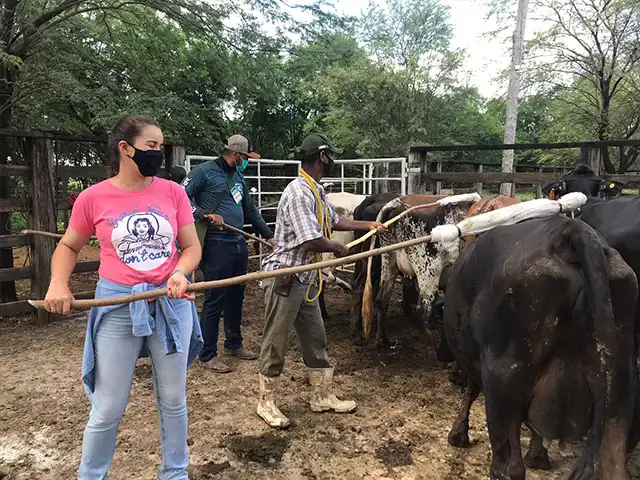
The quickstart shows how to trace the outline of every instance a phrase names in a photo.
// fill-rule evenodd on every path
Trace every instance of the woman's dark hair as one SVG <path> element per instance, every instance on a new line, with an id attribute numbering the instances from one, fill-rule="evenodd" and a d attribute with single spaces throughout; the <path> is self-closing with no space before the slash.
<path id="1" fill-rule="evenodd" d="M 148 225 L 148 233 L 150 238 L 154 238 L 155 232 L 155 230 L 152 225 L 150 221 L 146 218 L 140 218 L 142 219 L 138 219 L 134 222 L 133 231 L 134 232 L 130 232 L 135 236 L 138 237 L 139 235 L 137 231 L 137 227 L 139 223 L 144 222 Z"/>
<path id="2" fill-rule="evenodd" d="M 124 141 L 133 146 L 135 140 L 140 134 L 143 129 L 148 126 L 155 126 L 161 128 L 151 116 L 129 115 L 120 119 L 112 130 L 109 136 L 108 145 L 110 156 L 110 175 L 114 176 L 119 173 L 120 163 L 118 146 L 120 141 Z"/>

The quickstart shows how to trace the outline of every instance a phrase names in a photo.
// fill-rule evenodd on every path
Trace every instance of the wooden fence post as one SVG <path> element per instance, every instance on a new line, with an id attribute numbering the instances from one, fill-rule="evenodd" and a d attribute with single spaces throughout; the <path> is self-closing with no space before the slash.
<path id="1" fill-rule="evenodd" d="M 51 139 L 45 138 L 27 138 L 25 145 L 25 156 L 31 167 L 29 178 L 29 183 L 31 198 L 31 207 L 29 211 L 29 225 L 31 229 L 52 232 L 57 231 L 56 220 L 56 200 L 55 196 L 53 143 Z M 46 295 L 51 275 L 51 257 L 56 244 L 52 238 L 41 236 L 34 236 L 30 253 L 30 263 L 33 269 L 33 276 L 31 280 L 31 292 L 32 298 L 41 299 Z M 52 315 L 44 310 L 37 310 L 33 315 L 37 324 L 42 325 L 50 321 Z"/>
<path id="2" fill-rule="evenodd" d="M 61 181 L 61 188 L 60 199 L 62 204 L 65 208 L 63 211 L 63 228 L 66 232 L 67 227 L 68 228 L 70 212 L 68 203 L 69 191 L 69 176 L 66 174 L 61 174 L 59 177 Z M 54 182 L 58 179 L 54 178 Z"/>
<path id="3" fill-rule="evenodd" d="M 543 194 L 542 190 L 541 183 L 537 183 L 536 186 L 536 197 L 534 198 L 538 199 L 543 198 Z M 543 173 L 543 168 L 541 165 L 538 169 L 539 173 Z"/>
<path id="4" fill-rule="evenodd" d="M 418 194 L 426 192 L 426 184 L 423 173 L 426 172 L 427 160 L 427 153 L 423 151 L 410 151 L 408 156 L 407 181 L 407 194 Z"/>
<path id="5" fill-rule="evenodd" d="M 434 195 L 439 195 L 441 190 L 442 182 L 440 181 L 431 181 L 430 179 L 428 190 Z M 442 162 L 438 161 L 436 162 L 432 162 L 428 164 L 428 172 L 435 173 L 442 173 Z"/>
<path id="6" fill-rule="evenodd" d="M 477 192 L 480 196 L 482 195 L 483 183 L 484 182 L 475 182 L 474 186 Z M 475 170 L 478 174 L 483 172 L 483 166 L 482 164 L 479 164 L 475 165 Z"/>
<path id="7" fill-rule="evenodd" d="M 602 157 L 602 147 L 580 147 L 580 162 L 587 165 L 592 169 L 595 175 L 600 175 L 601 171 Z"/>

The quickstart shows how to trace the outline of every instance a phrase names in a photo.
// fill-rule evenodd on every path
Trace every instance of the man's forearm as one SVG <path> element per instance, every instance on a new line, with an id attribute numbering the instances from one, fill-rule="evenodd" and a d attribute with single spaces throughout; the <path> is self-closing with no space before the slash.
<path id="1" fill-rule="evenodd" d="M 303 248 L 314 253 L 323 253 L 327 252 L 331 253 L 335 252 L 336 248 L 336 242 L 329 240 L 325 236 L 312 240 L 308 241 L 302 244 Z"/>
<path id="2" fill-rule="evenodd" d="M 338 223 L 334 228 L 334 230 L 339 231 L 369 231 L 371 228 L 371 222 L 365 221 L 360 221 L 348 219 L 341 217 Z"/>

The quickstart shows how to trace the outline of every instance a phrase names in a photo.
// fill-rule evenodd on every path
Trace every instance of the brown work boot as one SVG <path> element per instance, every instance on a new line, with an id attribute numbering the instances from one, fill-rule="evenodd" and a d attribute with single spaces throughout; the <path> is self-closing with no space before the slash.
<path id="1" fill-rule="evenodd" d="M 252 351 L 247 349 L 243 347 L 236 349 L 225 349 L 225 353 L 231 356 L 237 357 L 242 360 L 254 360 L 257 358 L 257 354 Z"/>
<path id="2" fill-rule="evenodd" d="M 203 362 L 203 366 L 207 369 L 213 371 L 217 373 L 227 373 L 231 371 L 231 368 L 226 364 L 219 360 L 218 357 L 214 357 L 207 362 Z"/>

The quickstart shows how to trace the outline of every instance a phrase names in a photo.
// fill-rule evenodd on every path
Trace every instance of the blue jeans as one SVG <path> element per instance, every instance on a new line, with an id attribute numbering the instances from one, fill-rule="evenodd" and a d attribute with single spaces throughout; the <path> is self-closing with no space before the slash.
<path id="1" fill-rule="evenodd" d="M 206 290 L 204 303 L 200 320 L 204 344 L 199 356 L 201 362 L 206 362 L 217 356 L 217 349 L 220 314 L 224 311 L 225 348 L 234 350 L 242 347 L 243 340 L 241 332 L 242 311 L 245 287 L 243 284 L 228 287 Z M 244 239 L 234 242 L 217 241 L 206 238 L 201 267 L 205 281 L 219 280 L 246 274 L 248 267 L 248 250 Z"/>
<path id="2" fill-rule="evenodd" d="M 104 480 L 114 455 L 118 427 L 128 401 L 136 362 L 141 348 L 146 340 L 152 362 L 153 384 L 158 410 L 162 455 L 162 461 L 158 473 L 158 480 L 183 480 L 188 478 L 186 471 L 188 465 L 186 392 L 187 352 L 166 355 L 162 343 L 155 333 L 147 337 L 133 336 L 128 304 L 105 315 L 95 336 L 94 343 L 96 363 L 95 370 L 95 390 L 91 397 L 91 407 L 90 416 L 84 432 L 81 463 L 78 476 L 79 480 Z M 184 321 L 181 326 L 181 337 L 184 344 L 188 344 L 193 323 Z M 155 305 L 150 305 L 152 313 Z"/>

